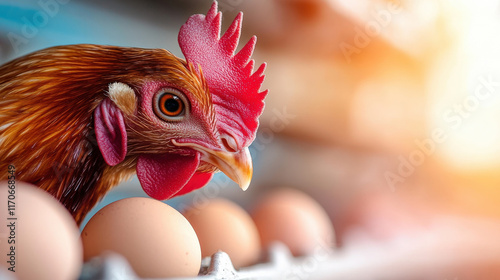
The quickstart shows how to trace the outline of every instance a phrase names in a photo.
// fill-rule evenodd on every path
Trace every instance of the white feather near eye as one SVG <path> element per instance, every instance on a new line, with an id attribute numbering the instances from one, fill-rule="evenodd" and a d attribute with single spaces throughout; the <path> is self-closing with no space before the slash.
<path id="1" fill-rule="evenodd" d="M 124 114 L 130 115 L 134 113 L 136 109 L 137 103 L 137 98 L 134 91 L 131 87 L 126 84 L 119 82 L 114 83 L 110 84 L 108 90 L 108 94 L 110 98 Z"/>

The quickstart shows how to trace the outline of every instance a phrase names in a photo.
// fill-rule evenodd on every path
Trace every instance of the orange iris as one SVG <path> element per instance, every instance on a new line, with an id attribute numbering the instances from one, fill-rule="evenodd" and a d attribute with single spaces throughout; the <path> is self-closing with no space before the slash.
<path id="1" fill-rule="evenodd" d="M 168 116 L 177 116 L 181 114 L 183 112 L 184 108 L 184 104 L 181 99 L 177 96 L 172 94 L 167 93 L 162 96 L 161 97 L 159 101 L 159 107 L 162 113 Z"/>

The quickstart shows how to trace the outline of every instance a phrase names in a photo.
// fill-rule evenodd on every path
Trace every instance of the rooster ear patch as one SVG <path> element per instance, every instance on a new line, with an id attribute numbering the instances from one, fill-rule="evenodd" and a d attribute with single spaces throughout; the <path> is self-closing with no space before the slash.
<path id="1" fill-rule="evenodd" d="M 137 98 L 134 91 L 131 87 L 126 84 L 118 82 L 116 82 L 109 85 L 108 92 L 109 97 L 124 114 L 129 115 L 133 114 L 135 112 L 137 104 Z"/>
<path id="2" fill-rule="evenodd" d="M 98 105 L 94 112 L 94 121 L 95 133 L 98 145 L 102 155 L 106 163 L 111 166 L 117 165 L 124 160 L 127 150 L 127 137 L 124 119 L 121 111 L 114 102 L 107 98 Z"/>

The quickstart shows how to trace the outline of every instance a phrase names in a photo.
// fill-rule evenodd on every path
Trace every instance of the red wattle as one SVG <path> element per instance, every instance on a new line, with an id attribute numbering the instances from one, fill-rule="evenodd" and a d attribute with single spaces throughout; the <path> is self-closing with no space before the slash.
<path id="1" fill-rule="evenodd" d="M 195 173 L 191 178 L 187 184 L 176 194 L 176 196 L 181 195 L 183 195 L 200 188 L 204 186 L 210 181 L 213 176 L 213 173 L 209 173 L 195 172 Z"/>
<path id="2" fill-rule="evenodd" d="M 186 155 L 168 154 L 163 154 L 159 155 L 153 154 L 149 154 L 141 155 L 138 160 L 136 169 L 138 178 L 144 191 L 151 197 L 158 200 L 163 200 L 168 199 L 178 194 L 190 181 L 199 165 L 200 159 L 200 154 L 196 153 L 195 155 L 185 156 Z M 196 183 L 199 179 L 195 179 Z"/>

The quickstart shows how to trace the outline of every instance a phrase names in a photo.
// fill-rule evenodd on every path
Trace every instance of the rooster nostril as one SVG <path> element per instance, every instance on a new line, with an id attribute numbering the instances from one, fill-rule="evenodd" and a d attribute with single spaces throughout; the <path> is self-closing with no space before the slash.
<path id="1" fill-rule="evenodd" d="M 227 151 L 232 152 L 237 152 L 237 147 L 236 143 L 233 138 L 229 137 L 221 137 L 221 140 L 224 147 Z"/>

